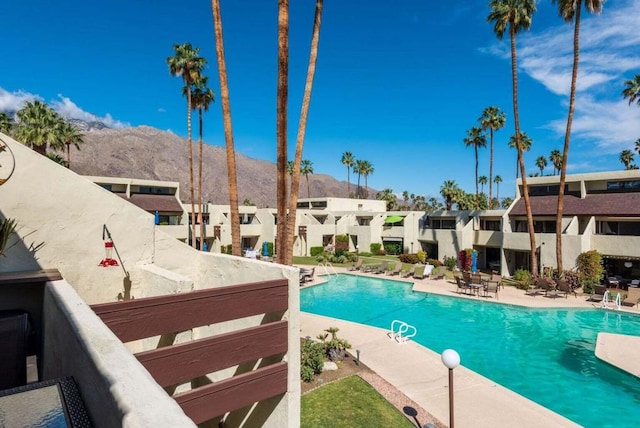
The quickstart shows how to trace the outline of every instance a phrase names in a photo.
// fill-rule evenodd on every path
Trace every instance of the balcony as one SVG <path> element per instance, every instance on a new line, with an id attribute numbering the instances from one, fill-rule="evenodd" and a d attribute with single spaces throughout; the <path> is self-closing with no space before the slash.
<path id="1" fill-rule="evenodd" d="M 243 413 L 242 417 L 264 421 L 269 412 L 287 391 L 288 365 L 284 360 L 288 350 L 288 322 L 283 318 L 288 306 L 288 281 L 284 279 L 200 290 L 191 292 L 88 306 L 69 284 L 55 270 L 37 272 L 0 274 L 0 311 L 19 309 L 29 312 L 35 334 L 33 357 L 37 362 L 37 369 L 30 380 L 42 381 L 70 377 L 74 379 L 91 423 L 98 427 L 194 426 L 206 421 L 233 417 L 235 411 L 257 403 L 252 410 Z M 258 325 L 242 328 L 232 320 L 258 318 Z M 145 350 L 132 354 L 125 343 L 146 343 Z M 224 333 L 213 332 L 212 325 L 224 322 Z"/>

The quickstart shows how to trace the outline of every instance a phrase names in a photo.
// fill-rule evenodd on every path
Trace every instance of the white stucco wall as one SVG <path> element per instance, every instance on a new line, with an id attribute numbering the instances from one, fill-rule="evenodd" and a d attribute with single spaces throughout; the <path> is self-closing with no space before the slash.
<path id="1" fill-rule="evenodd" d="M 119 294 L 124 295 L 128 281 L 122 267 L 103 267 L 97 265 L 106 256 L 102 237 L 103 225 L 107 225 L 130 279 L 130 295 L 140 297 L 273 279 L 286 278 L 289 283 L 289 311 L 284 315 L 289 322 L 289 352 L 286 358 L 289 364 L 289 391 L 265 422 L 266 426 L 296 426 L 299 422 L 299 290 L 297 269 L 274 264 L 218 254 L 200 252 L 177 240 L 154 225 L 154 216 L 148 213 L 86 179 L 40 155 L 0 133 L 1 138 L 9 145 L 16 158 L 16 169 L 10 180 L 0 186 L 0 215 L 17 220 L 18 243 L 8 251 L 7 257 L 0 257 L 0 272 L 6 272 L 44 268 L 57 268 L 83 299 L 90 304 L 116 301 Z M 252 320 L 239 320 L 235 326 L 241 328 L 255 324 Z"/>

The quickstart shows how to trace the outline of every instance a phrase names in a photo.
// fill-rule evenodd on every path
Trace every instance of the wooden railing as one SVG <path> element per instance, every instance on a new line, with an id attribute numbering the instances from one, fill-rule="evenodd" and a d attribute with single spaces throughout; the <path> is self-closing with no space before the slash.
<path id="1" fill-rule="evenodd" d="M 197 327 L 263 314 L 277 314 L 264 318 L 277 320 L 252 327 L 174 345 L 137 353 L 136 357 L 162 387 L 166 388 L 197 379 L 220 370 L 248 363 L 254 363 L 262 359 L 263 363 L 259 368 L 174 395 L 175 399 L 189 417 L 198 424 L 260 401 L 283 394 L 287 391 L 287 364 L 281 360 L 288 349 L 288 322 L 280 319 L 288 307 L 288 280 L 282 279 L 226 287 L 214 288 L 179 294 L 93 305 L 92 308 L 121 341 L 126 342 L 162 335 L 171 335 Z M 271 365 L 264 365 L 266 361 L 274 361 Z"/>

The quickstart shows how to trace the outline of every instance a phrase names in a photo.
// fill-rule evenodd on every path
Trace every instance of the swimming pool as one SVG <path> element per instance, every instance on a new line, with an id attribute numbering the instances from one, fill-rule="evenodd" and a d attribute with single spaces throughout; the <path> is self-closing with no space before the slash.
<path id="1" fill-rule="evenodd" d="M 403 282 L 351 275 L 332 276 L 326 284 L 302 289 L 300 298 L 302 311 L 388 329 L 395 318 L 416 326 L 418 330 L 415 341 L 438 353 L 448 348 L 457 349 L 464 366 L 586 427 L 627 427 L 638 426 L 640 419 L 640 380 L 597 359 L 594 354 L 597 332 L 640 335 L 640 316 L 597 309 L 533 309 L 412 291 L 412 285 Z"/>

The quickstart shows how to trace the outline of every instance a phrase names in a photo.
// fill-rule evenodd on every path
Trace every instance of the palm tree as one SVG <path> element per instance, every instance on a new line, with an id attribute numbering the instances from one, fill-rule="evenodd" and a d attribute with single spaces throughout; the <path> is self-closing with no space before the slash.
<path id="1" fill-rule="evenodd" d="M 241 255 L 240 230 L 240 220 L 238 204 L 238 195 L 236 165 L 231 113 L 226 65 L 224 53 L 224 46 L 220 8 L 220 0 L 212 0 L 212 10 L 217 58 L 220 86 L 220 97 L 223 116 L 223 123 L 225 138 L 229 192 L 231 221 L 232 250 L 232 254 L 237 256 Z"/>
<path id="2" fill-rule="evenodd" d="M 516 144 L 521 175 L 530 242 L 531 261 L 532 275 L 538 276 L 538 266 L 536 252 L 535 233 L 528 189 L 526 181 L 526 175 L 521 138 L 518 104 L 518 91 L 516 45 L 516 34 L 524 30 L 529 30 L 536 7 L 536 0 L 491 0 L 489 5 L 491 10 L 488 18 L 489 22 L 495 21 L 494 30 L 498 39 L 502 40 L 505 31 L 508 26 L 511 45 L 511 61 L 512 81 L 513 103 Z"/>
<path id="3" fill-rule="evenodd" d="M 368 176 L 373 174 L 375 170 L 371 162 L 365 160 L 364 162 L 363 160 L 363 165 L 362 176 L 363 174 L 365 180 L 365 184 L 364 197 L 368 199 Z"/>
<path id="4" fill-rule="evenodd" d="M 640 107 L 640 74 L 636 74 L 632 79 L 625 81 L 625 88 L 622 92 L 623 97 L 629 99 L 629 105 L 631 105 L 635 100 Z"/>
<path id="5" fill-rule="evenodd" d="M 625 170 L 627 170 L 634 169 L 631 166 L 634 160 L 634 155 L 632 151 L 627 149 L 621 152 L 619 156 L 620 162 L 625 166 Z"/>
<path id="6" fill-rule="evenodd" d="M 500 199 L 499 196 L 499 184 L 503 181 L 500 175 L 496 175 L 494 179 L 494 183 L 496 183 L 497 190 L 497 194 L 496 196 L 499 202 Z"/>
<path id="7" fill-rule="evenodd" d="M 481 188 L 480 193 L 484 193 L 484 185 L 486 185 L 488 181 L 487 177 L 485 176 L 481 176 L 478 178 L 478 182 L 481 186 Z"/>
<path id="8" fill-rule="evenodd" d="M 390 188 L 387 188 L 382 191 L 376 194 L 376 200 L 384 200 L 386 203 L 386 207 L 387 211 L 391 211 L 395 209 L 397 205 L 397 197 Z"/>
<path id="9" fill-rule="evenodd" d="M 543 156 L 539 156 L 536 160 L 536 165 L 540 170 L 540 176 L 542 176 L 544 170 L 547 165 L 547 159 Z"/>
<path id="10" fill-rule="evenodd" d="M 75 125 L 69 122 L 65 121 L 60 121 L 58 129 L 60 141 L 66 146 L 66 164 L 67 168 L 70 168 L 70 146 L 74 145 L 77 150 L 80 150 L 79 144 L 85 143 L 83 139 L 84 135 L 80 131 Z"/>
<path id="11" fill-rule="evenodd" d="M 316 0 L 316 4 L 309 59 L 305 86 L 297 135 L 294 171 L 292 175 L 288 217 L 287 230 L 287 251 L 285 255 L 285 263 L 289 265 L 293 263 L 293 246 L 295 235 L 295 222 L 299 189 L 300 172 L 304 174 L 301 169 L 302 157 L 308 115 L 317 59 L 320 29 L 323 6 L 323 0 Z M 308 174 L 305 174 L 307 181 L 307 186 L 309 191 Z M 309 165 L 312 174 L 311 163 Z"/>
<path id="12" fill-rule="evenodd" d="M 456 198 L 459 194 L 460 190 L 458 186 L 455 181 L 451 180 L 446 180 L 443 184 L 440 189 L 440 193 L 445 201 L 445 208 L 447 211 L 452 209 L 452 205 L 456 202 Z"/>
<path id="13" fill-rule="evenodd" d="M 636 153 L 637 151 L 639 155 L 640 153 L 640 139 L 639 139 L 635 141 L 635 147 Z"/>
<path id="14" fill-rule="evenodd" d="M 350 171 L 352 167 L 353 167 L 355 163 L 355 159 L 352 153 L 348 151 L 342 154 L 341 163 L 347 167 L 347 171 L 348 193 L 348 197 L 351 197 L 350 190 Z"/>
<path id="15" fill-rule="evenodd" d="M 42 155 L 46 155 L 48 146 L 59 146 L 59 135 L 57 132 L 56 127 L 60 120 L 59 116 L 50 106 L 40 101 L 37 100 L 33 101 L 27 101 L 24 106 L 17 114 L 18 123 L 15 132 L 15 138 Z"/>
<path id="16" fill-rule="evenodd" d="M 492 191 L 493 171 L 493 159 L 494 137 L 494 132 L 504 127 L 506 122 L 505 114 L 499 110 L 499 107 L 491 106 L 484 109 L 480 118 L 479 121 L 483 130 L 490 129 L 490 160 L 489 183 L 489 201 L 493 199 Z"/>
<path id="17" fill-rule="evenodd" d="M 533 140 L 524 132 L 520 132 L 520 142 L 523 152 L 528 152 L 532 146 Z M 517 144 L 516 135 L 511 135 L 510 139 L 508 144 L 510 148 L 514 148 L 517 149 Z M 518 156 L 516 162 L 516 180 L 519 176 L 519 167 Z"/>
<path id="18" fill-rule="evenodd" d="M 486 147 L 486 137 L 481 127 L 473 127 L 467 131 L 467 136 L 463 140 L 466 147 L 472 146 L 474 148 L 475 158 L 475 183 L 476 191 L 475 195 L 476 199 L 476 210 L 479 206 L 478 195 L 479 194 L 478 187 L 478 148 L 481 147 L 483 148 Z"/>
<path id="19" fill-rule="evenodd" d="M 356 194 L 357 198 L 361 198 L 363 192 L 362 192 L 360 184 L 360 178 L 363 173 L 365 169 L 366 165 L 364 160 L 356 160 L 354 167 L 353 165 L 353 170 L 358 176 L 357 187 Z"/>
<path id="20" fill-rule="evenodd" d="M 205 59 L 198 56 L 199 52 L 199 48 L 193 48 L 189 42 L 182 45 L 176 44 L 173 47 L 175 55 L 166 59 L 171 75 L 182 78 L 184 84 L 183 89 L 183 95 L 186 89 L 187 104 L 187 123 L 188 145 L 188 153 L 190 184 L 191 210 L 191 234 L 192 238 L 191 245 L 196 247 L 196 221 L 194 184 L 193 163 L 193 155 L 191 133 L 192 90 L 192 86 L 195 80 L 200 77 L 202 71 L 206 63 Z"/>
<path id="21" fill-rule="evenodd" d="M 571 22 L 575 19 L 573 43 L 573 62 L 568 115 L 562 157 L 560 165 L 560 178 L 559 191 L 557 203 L 556 226 L 556 250 L 557 268 L 560 273 L 563 269 L 562 256 L 562 227 L 563 205 L 564 190 L 566 179 L 566 170 L 567 166 L 573 117 L 575 108 L 575 100 L 576 86 L 579 62 L 579 41 L 582 0 L 551 0 L 558 5 L 559 15 L 567 22 Z M 584 0 L 585 8 L 591 13 L 600 13 L 605 0 Z"/>
<path id="22" fill-rule="evenodd" d="M 200 76 L 194 82 L 192 92 L 192 108 L 198 110 L 199 122 L 199 151 L 198 190 L 198 223 L 200 224 L 201 250 L 204 247 L 205 229 L 202 217 L 203 206 L 202 189 L 203 151 L 203 111 L 208 111 L 210 105 L 214 100 L 214 91 L 207 86 L 208 77 Z"/>
<path id="23" fill-rule="evenodd" d="M 557 172 L 561 170 L 562 166 L 562 155 L 559 150 L 556 149 L 551 151 L 549 158 L 554 168 L 554 174 L 555 176 Z"/>
<path id="24" fill-rule="evenodd" d="M 308 176 L 314 172 L 312 164 L 313 164 L 312 161 L 308 160 L 302 160 L 300 168 L 300 174 L 305 176 L 306 181 L 307 185 L 308 194 L 308 198 L 310 198 L 310 193 L 309 180 Z"/>
<path id="25" fill-rule="evenodd" d="M 8 135 L 11 133 L 13 125 L 11 118 L 4 112 L 0 112 L 0 132 L 4 133 Z"/>

